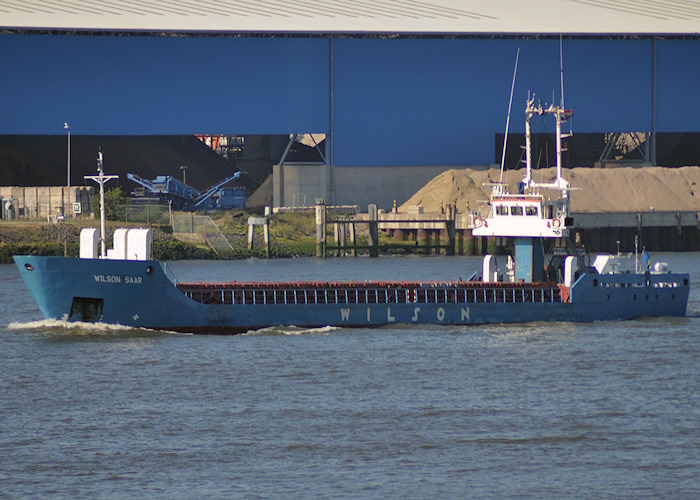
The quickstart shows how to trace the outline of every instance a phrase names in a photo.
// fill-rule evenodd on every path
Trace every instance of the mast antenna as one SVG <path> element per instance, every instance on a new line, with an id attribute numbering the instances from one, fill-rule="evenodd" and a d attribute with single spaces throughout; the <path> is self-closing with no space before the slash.
<path id="1" fill-rule="evenodd" d="M 508 135 L 510 116 L 511 112 L 514 89 L 516 78 L 519 56 L 520 48 L 518 48 L 516 53 L 516 57 L 511 88 L 509 104 L 507 117 L 504 138 L 500 171 L 499 184 L 502 184 L 503 175 L 506 152 L 506 148 Z"/>
<path id="2" fill-rule="evenodd" d="M 562 38 L 564 37 L 560 34 L 560 74 L 561 96 L 561 109 L 564 110 L 565 108 L 564 101 L 564 82 L 563 59 L 563 43 Z M 573 135 L 572 121 L 569 119 L 569 136 Z"/>
<path id="3" fill-rule="evenodd" d="M 560 73 L 561 95 L 561 108 L 564 109 L 564 83 L 563 60 L 563 49 L 562 34 L 560 34 Z"/>

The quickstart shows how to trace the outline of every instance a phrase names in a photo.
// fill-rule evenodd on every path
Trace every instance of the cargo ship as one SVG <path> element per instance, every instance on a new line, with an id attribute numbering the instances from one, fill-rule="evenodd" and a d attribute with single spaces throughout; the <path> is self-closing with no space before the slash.
<path id="1" fill-rule="evenodd" d="M 572 113 L 561 106 L 535 104 L 534 97 L 526 102 L 526 174 L 517 193 L 510 193 L 502 182 L 493 184 L 488 215 L 473 214 L 473 236 L 498 237 L 511 251 L 502 269 L 493 255 L 485 255 L 481 271 L 464 280 L 431 282 L 418 281 L 278 282 L 180 282 L 172 275 L 166 263 L 150 259 L 150 229 L 116 229 L 111 250 L 105 251 L 104 220 L 100 228 L 85 228 L 81 234 L 80 258 L 14 256 L 23 280 L 46 318 L 77 322 L 100 322 L 127 326 L 197 333 L 238 333 L 279 325 L 306 327 L 372 327 L 395 324 L 466 325 L 544 321 L 579 322 L 626 319 L 644 316 L 685 316 L 690 288 L 689 275 L 670 272 L 663 262 L 652 266 L 645 252 L 640 256 L 599 255 L 592 259 L 585 255 L 576 243 L 569 210 L 572 187 L 561 176 L 561 125 Z M 530 146 L 530 119 L 544 115 L 553 115 L 556 124 L 557 178 L 550 182 L 535 182 L 532 176 Z M 107 179 L 102 170 L 101 155 L 98 159 L 99 178 Z"/>

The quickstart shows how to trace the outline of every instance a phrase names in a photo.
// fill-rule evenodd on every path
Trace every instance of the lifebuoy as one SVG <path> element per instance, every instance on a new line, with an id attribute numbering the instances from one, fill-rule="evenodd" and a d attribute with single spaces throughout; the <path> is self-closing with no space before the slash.
<path id="1" fill-rule="evenodd" d="M 482 221 L 480 217 L 476 216 L 478 217 L 474 217 L 473 222 L 474 227 L 479 227 L 482 225 Z"/>
<path id="2" fill-rule="evenodd" d="M 554 227 L 558 228 L 559 226 L 560 228 L 561 222 L 559 219 L 554 219 L 553 224 L 554 222 Z"/>

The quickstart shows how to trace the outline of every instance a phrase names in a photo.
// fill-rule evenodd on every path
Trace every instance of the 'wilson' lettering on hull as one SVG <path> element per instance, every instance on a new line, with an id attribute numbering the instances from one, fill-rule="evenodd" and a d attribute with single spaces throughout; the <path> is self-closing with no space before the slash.
<path id="1" fill-rule="evenodd" d="M 439 322 L 445 322 L 447 310 L 442 307 L 438 307 L 435 313 L 435 319 Z M 470 321 L 470 307 L 460 307 L 460 321 Z M 341 308 L 340 313 L 341 321 L 346 322 L 350 320 L 351 312 L 351 308 Z M 386 322 L 389 323 L 396 322 L 397 318 L 390 307 L 386 307 Z M 420 318 L 421 307 L 415 307 L 413 310 L 413 316 L 409 319 L 413 322 L 418 322 Z M 371 308 L 366 308 L 366 321 L 371 323 Z"/>

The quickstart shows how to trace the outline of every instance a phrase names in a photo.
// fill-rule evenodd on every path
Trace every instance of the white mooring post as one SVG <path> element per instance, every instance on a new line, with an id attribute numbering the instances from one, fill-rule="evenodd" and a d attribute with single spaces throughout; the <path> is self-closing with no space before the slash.
<path id="1" fill-rule="evenodd" d="M 266 258 L 270 258 L 270 246 L 269 223 L 269 212 L 266 206 L 266 215 L 263 217 L 248 217 L 248 249 L 251 250 L 254 248 L 254 240 L 255 226 L 263 226 L 263 230 Z"/>

